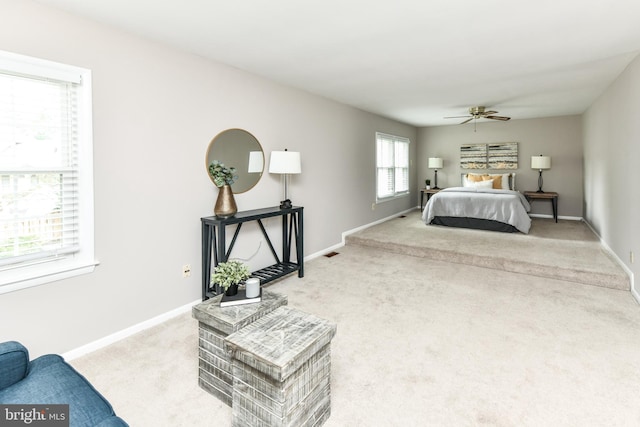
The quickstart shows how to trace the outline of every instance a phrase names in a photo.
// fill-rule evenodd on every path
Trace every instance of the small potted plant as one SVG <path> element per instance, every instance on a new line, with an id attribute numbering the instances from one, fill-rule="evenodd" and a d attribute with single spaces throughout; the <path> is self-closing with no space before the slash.
<path id="1" fill-rule="evenodd" d="M 211 282 L 217 284 L 224 289 L 226 295 L 231 296 L 236 294 L 238 290 L 238 285 L 243 281 L 250 277 L 250 273 L 246 264 L 236 260 L 231 260 L 233 261 L 222 262 L 217 265 L 211 275 Z"/>
<path id="2" fill-rule="evenodd" d="M 425 181 L 426 187 L 426 189 L 430 189 L 430 179 L 426 179 Z"/>

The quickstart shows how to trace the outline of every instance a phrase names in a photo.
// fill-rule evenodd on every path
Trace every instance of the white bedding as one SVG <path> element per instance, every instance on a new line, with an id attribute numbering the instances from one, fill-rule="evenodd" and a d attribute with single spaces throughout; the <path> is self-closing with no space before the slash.
<path id="1" fill-rule="evenodd" d="M 430 224 L 434 217 L 455 217 L 485 219 L 492 220 L 511 225 L 523 233 L 528 234 L 531 224 L 531 220 L 528 214 L 530 206 L 525 197 L 517 191 L 464 187 L 455 187 L 442 190 L 430 197 L 423 212 L 422 219 L 426 224 Z"/>

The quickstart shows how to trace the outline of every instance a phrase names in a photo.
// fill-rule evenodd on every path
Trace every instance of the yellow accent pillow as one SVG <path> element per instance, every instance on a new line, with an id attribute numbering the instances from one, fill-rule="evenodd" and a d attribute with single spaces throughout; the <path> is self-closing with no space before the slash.
<path id="1" fill-rule="evenodd" d="M 503 182 L 503 176 L 501 175 L 486 175 L 482 176 L 483 181 L 493 180 L 493 189 L 503 189 L 503 185 L 502 180 Z"/>
<path id="2" fill-rule="evenodd" d="M 471 182 L 477 182 L 485 180 L 484 177 L 489 175 L 473 174 L 470 173 L 466 175 L 467 180 Z"/>

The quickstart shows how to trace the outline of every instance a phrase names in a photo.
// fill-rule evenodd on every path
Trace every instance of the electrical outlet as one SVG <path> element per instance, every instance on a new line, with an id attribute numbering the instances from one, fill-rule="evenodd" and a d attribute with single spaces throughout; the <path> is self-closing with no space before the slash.
<path id="1" fill-rule="evenodd" d="M 185 264 L 183 267 L 182 272 L 183 278 L 187 278 L 190 277 L 191 273 L 191 265 L 189 264 Z"/>
<path id="2" fill-rule="evenodd" d="M 372 203 L 371 206 L 371 210 L 374 211 L 375 209 L 375 203 Z"/>

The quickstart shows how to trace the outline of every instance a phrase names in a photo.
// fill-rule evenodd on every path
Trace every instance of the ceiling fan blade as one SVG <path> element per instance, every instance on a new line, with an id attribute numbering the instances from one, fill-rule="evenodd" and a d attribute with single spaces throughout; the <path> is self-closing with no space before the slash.
<path id="1" fill-rule="evenodd" d="M 490 119 L 497 120 L 506 121 L 510 120 L 510 117 L 498 116 L 485 116 L 485 118 Z"/>
<path id="2" fill-rule="evenodd" d="M 466 115 L 462 116 L 450 116 L 444 117 L 444 119 L 457 118 L 465 118 L 470 117 L 469 115 Z"/>
<path id="3" fill-rule="evenodd" d="M 469 121 L 473 120 L 474 117 L 471 117 L 466 120 L 460 123 L 460 124 L 464 124 L 469 122 Z"/>
<path id="4" fill-rule="evenodd" d="M 491 115 L 498 113 L 499 112 L 495 111 L 491 110 L 492 111 L 485 111 L 481 113 L 480 114 L 484 116 Z"/>

